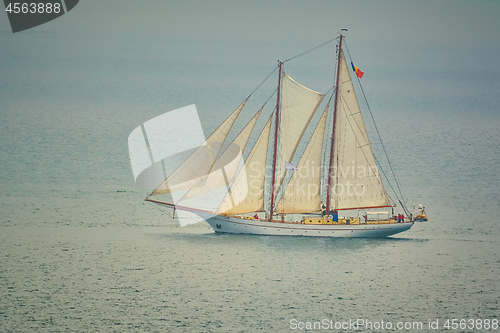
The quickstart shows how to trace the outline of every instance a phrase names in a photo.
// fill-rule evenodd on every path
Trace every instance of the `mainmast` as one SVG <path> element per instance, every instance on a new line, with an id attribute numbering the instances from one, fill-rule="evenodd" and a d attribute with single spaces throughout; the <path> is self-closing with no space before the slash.
<path id="1" fill-rule="evenodd" d="M 341 33 L 339 39 L 339 44 L 337 60 L 336 82 L 335 87 L 335 96 L 334 105 L 333 122 L 331 140 L 331 144 L 329 164 L 328 179 L 327 193 L 326 202 L 326 209 L 325 214 L 329 216 L 330 208 L 330 203 L 332 180 L 332 174 L 334 154 L 334 147 L 335 141 L 334 143 L 335 128 L 337 112 L 338 102 L 339 80 L 340 61 L 341 55 L 343 35 Z"/>
<path id="2" fill-rule="evenodd" d="M 276 171 L 277 154 L 278 134 L 279 125 L 280 101 L 281 75 L 282 77 L 282 66 L 283 62 L 278 61 L 279 71 L 279 78 L 277 92 L 276 118 L 275 125 L 275 134 L 273 158 L 272 180 L 271 191 L 270 217 L 270 221 L 272 221 L 274 212 L 275 185 Z"/>

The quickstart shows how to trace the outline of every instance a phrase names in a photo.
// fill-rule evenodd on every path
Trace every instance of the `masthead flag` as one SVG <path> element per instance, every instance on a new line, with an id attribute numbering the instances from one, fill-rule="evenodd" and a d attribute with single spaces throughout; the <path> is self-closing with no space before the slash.
<path id="1" fill-rule="evenodd" d="M 352 61 L 351 63 L 353 70 L 356 74 L 358 78 L 362 78 L 364 74 L 365 73 L 360 70 L 360 69 L 353 65 Z"/>

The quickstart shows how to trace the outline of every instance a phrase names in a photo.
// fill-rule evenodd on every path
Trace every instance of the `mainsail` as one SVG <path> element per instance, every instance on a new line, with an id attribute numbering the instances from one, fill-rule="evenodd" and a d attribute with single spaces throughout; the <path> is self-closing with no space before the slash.
<path id="1" fill-rule="evenodd" d="M 353 84 L 343 52 L 340 51 L 338 80 L 337 111 L 334 135 L 333 175 L 330 202 L 330 209 L 350 209 L 391 206 L 388 196 L 380 177 L 355 92 Z"/>
<path id="2" fill-rule="evenodd" d="M 282 214 L 318 212 L 321 208 L 321 167 L 323 144 L 323 140 L 330 103 L 327 103 L 322 115 L 298 164 L 284 191 L 275 211 Z"/>
<path id="3" fill-rule="evenodd" d="M 253 148 L 245 162 L 244 166 L 238 174 L 229 191 L 216 211 L 217 214 L 244 214 L 263 210 L 264 206 L 264 193 L 265 169 L 269 139 L 272 120 L 272 115 L 265 126 Z"/>
<path id="4" fill-rule="evenodd" d="M 188 158 L 149 195 L 159 195 L 177 191 L 187 190 L 197 186 L 204 181 L 209 174 L 222 147 L 226 139 L 228 134 L 248 99 L 248 97 L 212 134 L 192 155 Z"/>

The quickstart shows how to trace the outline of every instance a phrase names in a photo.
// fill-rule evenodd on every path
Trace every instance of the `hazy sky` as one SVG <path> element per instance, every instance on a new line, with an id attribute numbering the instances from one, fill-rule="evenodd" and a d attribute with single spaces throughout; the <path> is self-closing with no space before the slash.
<path id="1" fill-rule="evenodd" d="M 194 1 L 190 0 L 174 1 L 148 0 L 144 1 L 118 0 L 82 0 L 74 10 L 64 17 L 34 29 L 47 31 L 93 33 L 158 34 L 171 37 L 209 39 L 265 40 L 271 41 L 311 38 L 320 41 L 327 40 L 341 28 L 349 28 L 351 36 L 364 42 L 391 42 L 396 39 L 399 43 L 456 44 L 465 41 L 473 41 L 474 45 L 498 44 L 500 27 L 500 1 L 480 1 L 449 0 L 429 1 L 424 0 L 370 1 L 351 0 L 347 1 L 315 0 L 311 1 Z M 0 30 L 8 31 L 7 15 L 3 13 L 0 17 Z"/>
<path id="2" fill-rule="evenodd" d="M 57 33 L 90 34 L 96 38 L 114 36 L 136 36 L 147 38 L 158 36 L 169 38 L 210 42 L 215 41 L 263 42 L 276 43 L 285 42 L 294 43 L 307 41 L 311 47 L 334 37 L 341 28 L 349 28 L 350 47 L 370 48 L 383 46 L 396 53 L 401 52 L 406 57 L 421 50 L 432 53 L 427 61 L 434 55 L 444 63 L 463 53 L 471 55 L 476 51 L 479 55 L 478 61 L 492 69 L 500 69 L 497 60 L 500 56 L 500 1 L 464 0 L 415 1 L 405 0 L 362 1 L 358 0 L 341 1 L 323 0 L 301 1 L 269 1 L 265 0 L 243 1 L 195 1 L 191 0 L 177 1 L 148 0 L 144 1 L 120 0 L 82 0 L 72 11 L 60 18 L 25 32 L 48 31 Z M 0 15 L 0 42 L 10 30 L 6 13 Z"/>
<path id="3" fill-rule="evenodd" d="M 429 73 L 445 72 L 449 79 L 462 82 L 463 91 L 469 90 L 471 78 L 478 84 L 487 83 L 487 88 L 496 89 L 500 81 L 500 1 L 462 0 L 407 0 L 341 1 L 323 0 L 301 1 L 272 1 L 266 0 L 232 1 L 92 0 L 81 0 L 79 4 L 66 15 L 38 27 L 16 34 L 11 34 L 6 13 L 0 15 L 0 46 L 3 40 L 14 42 L 11 47 L 24 47 L 28 52 L 31 41 L 21 35 L 37 36 L 42 43 L 44 39 L 56 40 L 61 35 L 61 41 L 68 38 L 79 43 L 78 37 L 87 42 L 85 52 L 108 52 L 147 55 L 152 52 L 159 53 L 163 60 L 172 59 L 170 66 L 179 67 L 179 59 L 184 59 L 187 51 L 179 49 L 179 41 L 185 41 L 198 56 L 208 60 L 223 59 L 223 52 L 229 48 L 237 49 L 242 58 L 255 60 L 254 64 L 264 65 L 260 79 L 278 60 L 291 56 L 335 37 L 341 28 L 348 28 L 348 45 L 358 67 L 371 72 L 373 78 L 384 75 L 405 77 L 411 71 L 421 73 L 422 78 Z M 424 89 L 432 91 L 445 88 L 439 78 L 432 77 Z M 113 49 L 113 38 L 119 39 L 118 50 Z M 163 44 L 168 46 L 156 50 L 153 46 Z M 282 49 L 283 44 L 294 46 Z M 456 88 L 448 88 L 461 95 Z M 36 34 L 40 32 L 52 32 L 49 34 Z M 222 43 L 224 48 L 216 48 Z M 162 80 L 169 79 L 165 74 Z"/>

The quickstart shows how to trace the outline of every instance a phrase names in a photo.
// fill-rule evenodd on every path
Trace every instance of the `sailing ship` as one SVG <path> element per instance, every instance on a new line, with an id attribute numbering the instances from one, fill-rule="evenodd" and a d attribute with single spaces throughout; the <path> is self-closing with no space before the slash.
<path id="1" fill-rule="evenodd" d="M 387 193 L 368 135 L 355 88 L 355 81 L 359 84 L 360 70 L 353 65 L 349 66 L 346 57 L 344 36 L 341 32 L 338 37 L 326 43 L 337 40 L 334 85 L 327 94 L 319 93 L 300 84 L 284 71 L 284 63 L 295 58 L 277 62 L 278 80 L 276 94 L 276 105 L 251 148 L 250 139 L 266 103 L 253 116 L 231 143 L 226 142 L 229 133 L 252 93 L 238 107 L 209 137 L 145 199 L 149 202 L 174 209 L 174 213 L 196 216 L 210 225 L 216 233 L 337 237 L 387 237 L 410 229 L 415 222 L 405 205 L 399 184 L 396 180 L 395 200 Z M 315 127 L 310 123 L 322 103 L 326 104 Z M 168 198 L 174 193 L 181 193 L 176 202 L 158 199 L 163 196 Z M 305 139 L 306 128 L 314 128 L 309 137 Z M 300 156 L 298 148 L 303 140 L 305 147 Z M 395 215 L 394 208 L 402 210 L 402 214 Z M 204 201 L 196 198 L 211 198 Z M 210 201 L 212 206 L 203 204 Z"/>

